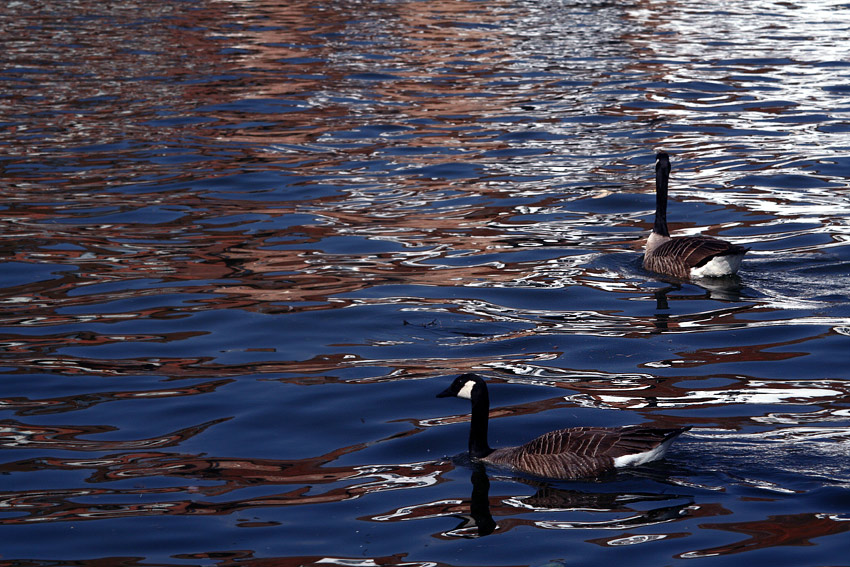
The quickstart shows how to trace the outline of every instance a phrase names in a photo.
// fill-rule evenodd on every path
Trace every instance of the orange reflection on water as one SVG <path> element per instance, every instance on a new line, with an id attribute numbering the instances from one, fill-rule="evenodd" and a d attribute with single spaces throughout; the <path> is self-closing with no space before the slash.
<path id="1" fill-rule="evenodd" d="M 122 391 L 89 393 L 38 399 L 31 399 L 24 397 L 14 397 L 0 398 L 0 404 L 4 409 L 13 410 L 20 416 L 60 413 L 85 409 L 102 403 L 132 399 L 158 399 L 212 393 L 218 389 L 232 382 L 232 380 L 224 379 L 182 387 L 177 386 L 155 390 Z"/>
<path id="2" fill-rule="evenodd" d="M 95 470 L 88 482 L 99 483 L 131 479 L 137 480 L 136 487 L 131 489 L 47 489 L 3 493 L 0 497 L 7 512 L 21 512 L 27 515 L 0 519 L 0 524 L 18 524 L 160 515 L 221 515 L 254 508 L 317 504 L 350 500 L 375 492 L 427 486 L 440 482 L 440 476 L 454 467 L 448 462 L 427 462 L 397 465 L 369 465 L 334 467 L 327 465 L 345 454 L 364 449 L 367 443 L 342 448 L 317 457 L 290 461 L 254 459 L 215 458 L 165 453 L 138 452 L 83 459 L 47 457 L 0 465 L 0 472 L 7 474 L 45 470 Z M 156 500 L 156 495 L 195 494 L 218 496 L 250 486 L 292 484 L 304 485 L 284 493 L 222 502 L 204 502 L 194 498 L 181 500 Z M 117 449 L 130 450 L 142 445 L 156 447 L 153 443 L 103 444 L 99 446 L 66 444 L 64 448 L 108 451 Z M 199 483 L 170 488 L 144 488 L 144 479 L 166 477 Z M 315 485 L 340 484 L 323 492 L 318 491 Z M 72 437 L 81 431 L 64 428 L 62 435 Z M 391 437 L 395 439 L 414 434 L 418 431 L 412 430 Z M 110 504 L 97 503 L 97 497 L 108 498 Z M 130 501 L 134 496 L 138 499 L 153 500 L 139 503 Z M 85 498 L 95 499 L 87 504 L 79 502 Z"/>
<path id="3" fill-rule="evenodd" d="M 108 426 L 47 426 L 26 424 L 13 420 L 0 420 L 0 447 L 8 449 L 25 449 L 87 451 L 115 451 L 164 448 L 177 445 L 199 434 L 211 426 L 229 419 L 221 418 L 197 425 L 181 429 L 161 436 L 127 441 L 113 441 L 78 439 L 82 435 L 94 435 L 115 431 L 116 427 Z"/>
<path id="4" fill-rule="evenodd" d="M 836 515 L 811 513 L 793 514 L 771 516 L 764 520 L 743 522 L 735 522 L 711 524 L 703 524 L 699 528 L 723 530 L 748 535 L 748 539 L 733 543 L 679 554 L 679 558 L 695 558 L 722 555 L 729 555 L 773 547 L 790 546 L 805 546 L 816 545 L 811 540 L 815 538 L 838 534 L 850 531 L 850 520 Z"/>

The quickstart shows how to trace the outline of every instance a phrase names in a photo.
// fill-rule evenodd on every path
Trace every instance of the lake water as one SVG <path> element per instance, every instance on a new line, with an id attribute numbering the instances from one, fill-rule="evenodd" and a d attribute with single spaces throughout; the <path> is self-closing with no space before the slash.
<path id="1" fill-rule="evenodd" d="M 0 144 L 2 264 L 0 275 L 0 565 L 455 566 L 494 565 L 552 567 L 628 561 L 630 565 L 847 565 L 850 548 L 850 109 L 850 4 L 830 1 L 333 0 L 62 1 L 11 0 L 0 13 Z M 518 444 L 551 429 L 575 425 L 692 426 L 663 461 L 595 481 L 548 481 L 477 467 L 465 457 L 468 403 L 434 398 L 459 372 L 478 371 L 491 383 L 493 445 Z M 705 232 L 751 247 L 739 279 L 700 285 L 667 281 L 641 268 L 641 246 L 653 222 L 655 150 L 672 154 L 670 221 L 674 234 Z"/>

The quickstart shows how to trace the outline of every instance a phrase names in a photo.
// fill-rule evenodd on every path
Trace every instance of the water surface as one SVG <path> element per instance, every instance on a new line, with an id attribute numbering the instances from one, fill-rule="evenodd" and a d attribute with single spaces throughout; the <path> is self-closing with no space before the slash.
<path id="1" fill-rule="evenodd" d="M 834 565 L 845 561 L 850 523 L 850 383 L 847 379 L 850 251 L 850 84 L 846 56 L 850 10 L 839 2 L 338 1 L 35 2 L 11 1 L 0 16 L 0 148 L 3 268 L 0 272 L 0 458 L 0 525 L 3 565 L 570 565 L 622 560 L 641 565 L 708 564 Z M 477 467 L 464 456 L 467 405 L 433 398 L 456 374 L 469 371 L 482 373 L 491 384 L 493 445 L 517 444 L 559 426 L 633 424 L 692 427 L 664 461 L 594 481 L 548 481 Z M 641 245 L 653 222 L 653 153 L 662 148 L 674 156 L 669 217 L 676 235 L 705 232 L 751 248 L 738 279 L 696 283 L 667 281 L 640 268 Z"/>

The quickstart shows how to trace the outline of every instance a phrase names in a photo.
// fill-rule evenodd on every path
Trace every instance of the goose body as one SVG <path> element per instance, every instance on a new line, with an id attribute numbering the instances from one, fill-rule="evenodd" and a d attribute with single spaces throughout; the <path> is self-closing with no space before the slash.
<path id="1" fill-rule="evenodd" d="M 541 477 L 564 479 L 589 478 L 624 467 L 633 466 L 660 459 L 673 441 L 688 428 L 665 429 L 630 426 L 615 428 L 593 427 L 576 427 L 557 430 L 542 435 L 520 446 L 492 449 L 487 442 L 489 407 L 489 396 L 486 384 L 482 378 L 474 374 L 463 374 L 455 379 L 452 384 L 436 397 L 458 397 L 471 400 L 472 408 L 469 441 L 469 452 L 471 457 L 487 463 L 510 468 Z"/>
<path id="2" fill-rule="evenodd" d="M 656 156 L 656 211 L 653 229 L 646 243 L 643 266 L 651 271 L 685 279 L 689 278 L 720 277 L 735 274 L 740 267 L 744 255 L 748 249 L 713 237 L 699 236 L 670 237 L 666 217 L 669 176 L 671 168 L 669 156 L 666 152 L 659 152 Z"/>

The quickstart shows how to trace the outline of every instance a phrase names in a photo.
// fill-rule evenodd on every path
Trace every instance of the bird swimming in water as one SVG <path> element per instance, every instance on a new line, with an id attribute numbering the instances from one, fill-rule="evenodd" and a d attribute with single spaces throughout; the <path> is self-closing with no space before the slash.
<path id="1" fill-rule="evenodd" d="M 557 430 L 542 435 L 520 446 L 494 449 L 488 445 L 489 395 L 485 380 L 476 374 L 469 373 L 458 376 L 438 397 L 457 397 L 470 400 L 472 408 L 468 448 L 471 458 L 542 477 L 557 479 L 571 479 L 595 477 L 619 468 L 638 465 L 662 458 L 665 452 L 675 439 L 690 428 L 673 428 L 669 429 L 629 426 L 612 428 L 598 427 L 576 427 Z"/>
<path id="2" fill-rule="evenodd" d="M 733 244 L 723 240 L 707 236 L 693 236 L 671 237 L 668 230 L 666 217 L 669 176 L 671 169 L 669 155 L 665 152 L 659 152 L 656 156 L 656 209 L 653 229 L 646 242 L 643 265 L 647 270 L 684 279 L 691 278 L 716 277 L 728 276 L 736 273 L 748 248 Z"/>

